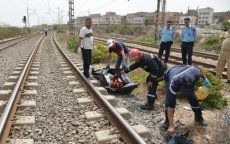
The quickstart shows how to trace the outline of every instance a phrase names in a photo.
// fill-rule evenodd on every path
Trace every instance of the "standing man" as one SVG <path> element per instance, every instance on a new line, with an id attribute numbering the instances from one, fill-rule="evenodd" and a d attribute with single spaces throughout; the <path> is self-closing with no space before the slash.
<path id="1" fill-rule="evenodd" d="M 122 68 L 125 69 L 127 68 L 128 64 L 128 49 L 124 43 L 120 42 L 114 42 L 114 40 L 110 39 L 107 42 L 108 48 L 109 46 L 109 51 L 108 62 L 106 67 L 109 68 L 110 66 L 111 53 L 114 52 L 117 56 L 116 60 L 115 69 L 120 69 L 121 64 L 122 64 Z"/>
<path id="2" fill-rule="evenodd" d="M 222 48 L 221 48 L 219 56 L 218 61 L 216 68 L 216 74 L 221 80 L 222 74 L 223 70 L 224 71 L 226 63 L 227 65 L 227 83 L 230 83 L 230 30 L 229 28 L 228 32 L 225 33 L 220 36 L 220 41 L 222 44 Z"/>
<path id="3" fill-rule="evenodd" d="M 194 42 L 197 40 L 197 34 L 195 26 L 191 25 L 190 24 L 190 18 L 185 18 L 184 21 L 185 25 L 186 26 L 182 27 L 181 39 L 182 43 L 181 48 L 183 64 L 185 65 L 189 64 L 187 65 L 192 65 L 192 58 Z"/>
<path id="4" fill-rule="evenodd" d="M 140 107 L 143 110 L 153 110 L 154 108 L 155 99 L 157 98 L 156 89 L 157 91 L 158 82 L 164 79 L 164 73 L 167 69 L 167 68 L 166 64 L 161 61 L 162 60 L 151 54 L 145 54 L 136 49 L 131 49 L 129 54 L 130 58 L 135 60 L 135 63 L 134 63 L 127 68 L 124 72 L 128 73 L 129 72 L 134 70 L 140 67 L 147 72 L 149 72 L 149 74 L 146 80 L 148 89 L 147 100 L 148 102 Z"/>
<path id="5" fill-rule="evenodd" d="M 160 47 L 158 55 L 158 58 L 161 58 L 163 54 L 164 50 L 165 52 L 165 57 L 164 62 L 167 63 L 168 61 L 168 57 L 169 59 L 171 45 L 173 44 L 173 40 L 175 39 L 175 34 L 174 30 L 171 26 L 171 21 L 167 21 L 167 23 L 166 27 L 162 28 L 161 31 L 160 35 L 161 41 Z"/>
<path id="6" fill-rule="evenodd" d="M 81 48 L 82 53 L 83 65 L 84 71 L 83 73 L 86 78 L 89 78 L 90 77 L 89 72 L 89 70 L 91 62 L 91 54 L 93 46 L 93 35 L 91 27 L 92 25 L 92 21 L 90 17 L 87 17 L 85 20 L 85 26 L 80 30 L 79 37 L 78 48 Z"/>
<path id="7" fill-rule="evenodd" d="M 196 81 L 197 83 L 200 78 L 204 78 L 204 84 L 208 86 L 209 85 L 210 85 L 209 81 L 202 73 L 200 69 L 200 68 L 193 66 L 174 66 L 166 71 L 165 74 L 165 94 L 166 92 L 165 106 L 166 110 L 165 111 L 165 121 L 162 128 L 167 129 L 167 133 L 170 137 L 173 133 L 175 128 L 174 127 L 173 120 L 176 103 L 176 93 L 180 92 L 182 94 L 187 97 L 192 109 L 195 114 L 195 122 L 196 122 L 203 126 L 207 126 L 207 122 L 203 119 L 201 110 L 200 105 L 197 98 L 195 94 L 195 87 Z"/>

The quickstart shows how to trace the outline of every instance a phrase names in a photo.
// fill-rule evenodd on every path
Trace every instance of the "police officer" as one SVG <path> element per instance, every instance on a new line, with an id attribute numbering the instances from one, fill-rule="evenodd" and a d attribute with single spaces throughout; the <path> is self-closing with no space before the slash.
<path id="1" fill-rule="evenodd" d="M 207 122 L 203 119 L 201 109 L 197 98 L 195 94 L 195 85 L 196 83 L 201 77 L 204 78 L 204 84 L 206 85 L 210 85 L 209 80 L 205 77 L 204 76 L 198 67 L 192 66 L 174 66 L 166 71 L 165 74 L 165 94 L 166 92 L 165 106 L 166 110 L 165 111 L 165 118 L 166 118 L 164 123 L 163 126 L 164 129 L 167 129 L 167 133 L 170 137 L 173 133 L 175 128 L 174 127 L 173 120 L 176 102 L 176 93 L 179 92 L 185 96 L 186 96 L 191 106 L 193 111 L 195 114 L 195 121 L 199 123 L 200 125 L 207 126 Z"/>
<path id="2" fill-rule="evenodd" d="M 220 79 L 222 75 L 222 73 L 224 70 L 224 69 L 227 62 L 227 83 L 230 83 L 230 56 L 229 58 L 230 54 L 230 30 L 229 28 L 228 32 L 221 34 L 220 39 L 221 39 L 222 47 L 220 51 L 220 52 L 216 68 L 216 74 Z"/>
<path id="3" fill-rule="evenodd" d="M 79 49 L 81 49 L 83 62 L 83 67 L 84 71 L 83 73 L 86 78 L 88 78 L 90 77 L 89 72 L 91 61 L 91 55 L 93 47 L 93 33 L 91 28 L 92 24 L 92 21 L 90 17 L 87 17 L 85 20 L 85 26 L 82 28 L 81 29 L 79 34 L 79 38 L 78 45 Z"/>
<path id="4" fill-rule="evenodd" d="M 166 71 L 167 67 L 165 63 L 164 63 L 158 58 L 157 57 L 150 54 L 145 54 L 136 49 L 131 49 L 129 53 L 129 55 L 130 59 L 134 59 L 135 61 L 135 63 L 134 63 L 127 68 L 124 72 L 126 72 L 127 73 L 140 67 L 144 70 L 148 72 L 149 72 L 149 74 L 146 80 L 147 81 L 148 91 L 147 97 L 148 101 L 146 104 L 141 106 L 140 108 L 144 110 L 153 110 L 154 108 L 155 99 L 157 98 L 156 89 L 157 91 L 158 82 L 164 79 L 164 71 Z"/>
<path id="5" fill-rule="evenodd" d="M 175 39 L 175 34 L 174 30 L 171 26 L 171 21 L 167 21 L 167 23 L 166 27 L 162 28 L 161 31 L 160 35 L 161 41 L 160 47 L 158 55 L 159 58 L 161 58 L 163 54 L 163 53 L 165 49 L 165 57 L 164 62 L 167 63 L 168 61 L 168 57 L 169 59 L 171 45 L 173 44 L 173 39 Z"/>
<path id="6" fill-rule="evenodd" d="M 121 65 L 122 62 L 122 68 L 125 69 L 127 68 L 128 64 L 128 49 L 124 43 L 120 42 L 115 42 L 114 40 L 110 39 L 107 41 L 108 48 L 109 46 L 109 51 L 108 62 L 106 67 L 109 68 L 110 64 L 111 54 L 113 52 L 117 55 L 115 67 L 115 69 L 119 69 Z"/>
<path id="7" fill-rule="evenodd" d="M 192 65 L 192 56 L 194 43 L 197 39 L 197 34 L 195 26 L 189 24 L 190 22 L 190 18 L 185 18 L 184 21 L 185 25 L 186 26 L 182 27 L 181 39 L 182 43 L 181 48 L 183 64 L 185 65 L 189 64 L 187 65 Z"/>

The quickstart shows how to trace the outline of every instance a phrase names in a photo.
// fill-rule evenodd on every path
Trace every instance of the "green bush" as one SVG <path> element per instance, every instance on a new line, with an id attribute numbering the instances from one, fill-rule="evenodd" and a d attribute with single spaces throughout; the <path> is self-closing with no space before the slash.
<path id="1" fill-rule="evenodd" d="M 29 29 L 28 31 L 28 29 L 13 27 L 0 27 L 0 40 L 14 37 L 19 36 L 23 36 L 27 34 L 30 34 L 31 30 Z"/>
<path id="2" fill-rule="evenodd" d="M 211 84 L 210 91 L 211 89 L 211 92 L 208 97 L 200 102 L 202 108 L 213 108 L 220 109 L 226 106 L 227 104 L 227 100 L 223 97 L 221 93 L 221 89 L 222 89 L 224 85 L 223 84 L 218 78 L 211 73 L 204 69 L 203 69 L 206 76 L 209 80 Z M 196 83 L 195 90 L 196 90 L 201 86 L 203 85 L 203 80 L 202 78 Z M 186 97 L 180 94 L 176 95 L 181 98 L 186 99 Z"/>
<path id="3" fill-rule="evenodd" d="M 227 105 L 227 101 L 226 98 L 223 97 L 221 93 L 221 89 L 222 89 L 224 85 L 223 84 L 218 78 L 211 73 L 206 70 L 204 70 L 204 72 L 206 76 L 209 80 L 212 86 L 211 87 L 211 93 L 205 100 L 201 101 L 201 106 L 204 108 L 209 108 L 207 107 L 220 109 Z M 202 79 L 197 83 L 196 88 L 197 89 L 198 87 L 203 85 L 203 81 Z"/>
<path id="4" fill-rule="evenodd" d="M 92 62 L 93 64 L 98 63 L 105 63 L 107 61 L 108 55 L 109 51 L 108 53 L 108 48 L 106 46 L 99 44 L 100 45 L 96 45 L 96 49 L 93 51 L 92 56 Z M 112 53 L 111 63 L 112 62 L 116 61 L 115 60 L 115 56 L 116 57 L 114 53 Z"/>
<path id="5" fill-rule="evenodd" d="M 219 37 L 217 36 L 208 36 L 205 40 L 205 42 L 201 45 L 201 49 L 202 48 L 206 50 L 218 50 L 220 48 Z"/>
<path id="6" fill-rule="evenodd" d="M 74 36 L 71 36 L 67 43 L 68 47 L 71 51 L 75 51 L 75 53 L 78 49 L 77 45 L 78 47 L 78 38 L 75 34 Z"/>
<path id="7" fill-rule="evenodd" d="M 62 27 L 58 27 L 57 30 L 58 33 L 64 33 L 65 31 L 66 30 Z"/>
<path id="8" fill-rule="evenodd" d="M 221 28 L 225 31 L 227 31 L 230 27 L 229 23 L 227 22 L 229 21 L 224 21 L 221 26 Z"/>

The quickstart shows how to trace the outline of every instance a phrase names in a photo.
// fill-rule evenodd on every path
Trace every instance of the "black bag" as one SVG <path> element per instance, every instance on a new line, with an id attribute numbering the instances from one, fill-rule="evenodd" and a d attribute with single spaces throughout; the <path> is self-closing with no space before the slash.
<path id="1" fill-rule="evenodd" d="M 116 69 L 102 68 L 104 69 L 96 70 L 92 69 L 92 73 L 97 80 L 98 78 L 99 83 L 110 93 L 115 93 L 126 94 L 130 94 L 134 89 L 138 87 L 138 85 L 137 83 L 133 83 L 130 79 L 126 73 L 121 73 L 121 69 Z M 109 85 L 110 84 L 110 80 L 113 78 L 115 74 L 117 74 L 124 84 L 124 86 L 120 88 L 114 88 Z"/>

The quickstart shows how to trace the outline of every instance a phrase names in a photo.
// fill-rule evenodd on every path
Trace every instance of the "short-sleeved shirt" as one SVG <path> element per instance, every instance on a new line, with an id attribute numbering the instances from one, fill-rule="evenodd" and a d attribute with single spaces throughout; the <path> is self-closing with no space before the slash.
<path id="1" fill-rule="evenodd" d="M 109 51 L 110 53 L 114 52 L 115 53 L 119 56 L 123 56 L 121 54 L 123 48 L 125 54 L 128 54 L 128 49 L 125 45 L 124 43 L 120 42 L 116 42 L 115 45 L 115 47 L 111 48 L 110 46 Z"/>
<path id="2" fill-rule="evenodd" d="M 192 25 L 191 25 L 187 27 L 183 26 L 182 28 L 181 37 L 181 41 L 186 42 L 193 42 L 197 40 L 197 36 L 196 27 Z"/>
<path id="3" fill-rule="evenodd" d="M 86 49 L 92 49 L 93 47 L 93 33 L 91 27 L 90 29 L 85 26 L 80 30 L 79 37 L 80 37 L 82 38 L 80 47 Z"/>
<path id="4" fill-rule="evenodd" d="M 173 41 L 174 38 L 175 40 L 175 35 L 174 30 L 171 26 L 169 29 L 165 27 L 161 29 L 161 33 L 160 34 L 161 38 L 161 42 L 166 42 Z"/>

